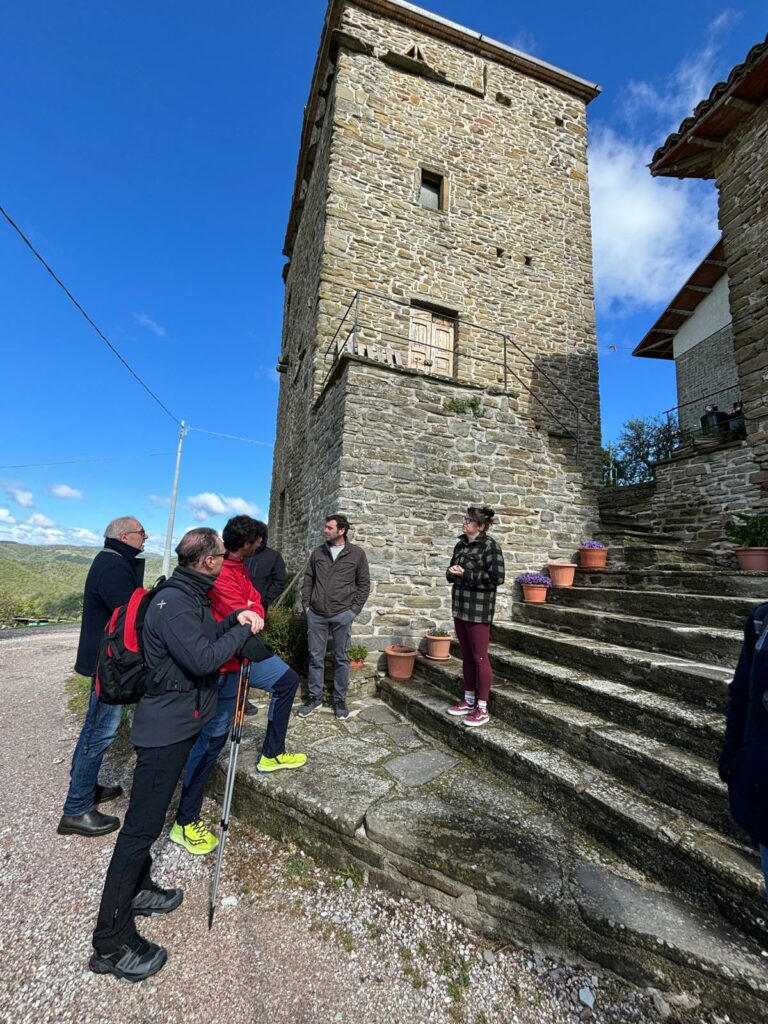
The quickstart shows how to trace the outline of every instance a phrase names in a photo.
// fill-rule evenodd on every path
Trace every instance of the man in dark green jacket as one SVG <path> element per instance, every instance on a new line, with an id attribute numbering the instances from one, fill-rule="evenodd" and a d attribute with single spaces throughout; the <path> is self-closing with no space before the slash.
<path id="1" fill-rule="evenodd" d="M 333 644 L 335 663 L 333 700 L 336 717 L 342 719 L 348 717 L 346 698 L 349 681 L 349 651 L 352 623 L 360 613 L 370 593 L 370 576 L 367 558 L 363 548 L 348 542 L 349 522 L 345 516 L 335 513 L 326 519 L 324 530 L 325 542 L 312 552 L 302 586 L 301 597 L 308 624 L 309 666 L 308 675 L 309 699 L 298 711 L 299 716 L 306 717 L 322 704 L 325 657 L 329 636 Z"/>

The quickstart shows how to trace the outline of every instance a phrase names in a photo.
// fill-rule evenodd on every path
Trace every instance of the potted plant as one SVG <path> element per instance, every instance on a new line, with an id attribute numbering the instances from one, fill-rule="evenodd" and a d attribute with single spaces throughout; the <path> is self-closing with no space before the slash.
<path id="1" fill-rule="evenodd" d="M 593 569 L 605 569 L 607 561 L 607 547 L 599 541 L 593 540 L 588 540 L 579 547 L 579 563 L 582 568 Z"/>
<path id="2" fill-rule="evenodd" d="M 359 646 L 351 646 L 348 653 L 349 657 L 350 668 L 357 669 L 363 668 L 369 652 L 366 647 L 358 645 Z"/>
<path id="3" fill-rule="evenodd" d="M 548 588 L 553 584 L 550 578 L 540 573 L 521 573 L 515 579 L 515 583 L 521 586 L 524 602 L 529 603 L 545 603 Z"/>
<path id="4" fill-rule="evenodd" d="M 450 647 L 452 636 L 450 632 L 441 628 L 436 628 L 427 632 L 426 636 L 427 648 L 427 657 L 436 660 L 448 660 L 450 657 Z"/>
<path id="5" fill-rule="evenodd" d="M 576 563 L 561 561 L 549 561 L 548 568 L 553 588 L 569 588 L 573 586 L 575 573 L 577 567 Z"/>
<path id="6" fill-rule="evenodd" d="M 392 680 L 404 681 L 409 679 L 412 675 L 417 652 L 416 648 L 408 645 L 394 644 L 385 648 L 385 654 L 387 658 L 387 674 Z"/>
<path id="7" fill-rule="evenodd" d="M 768 571 L 768 515 L 752 515 L 744 513 L 737 513 L 734 520 L 726 525 L 725 531 L 728 539 L 738 546 L 733 549 L 742 571 Z"/>

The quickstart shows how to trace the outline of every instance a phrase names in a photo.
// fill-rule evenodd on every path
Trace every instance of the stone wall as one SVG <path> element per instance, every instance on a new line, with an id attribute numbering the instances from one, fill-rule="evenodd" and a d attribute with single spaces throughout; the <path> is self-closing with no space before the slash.
<path id="1" fill-rule="evenodd" d="M 487 501 L 497 508 L 509 572 L 540 567 L 549 555 L 571 555 L 596 524 L 600 445 L 584 102 L 564 90 L 349 3 L 329 48 L 322 46 L 313 86 L 288 239 L 281 383 L 270 514 L 272 534 L 294 572 L 317 543 L 326 514 L 343 510 L 356 526 L 351 539 L 366 545 L 371 562 L 375 590 L 354 635 L 369 647 L 422 635 L 426 626 L 449 622 L 450 592 L 443 575 L 467 504 Z M 457 318 L 453 379 L 381 362 L 381 349 L 407 337 L 412 302 Z M 426 209 L 418 203 L 421 169 L 445 176 L 445 210 Z M 353 302 L 358 289 L 385 297 L 381 300 Z M 576 407 L 580 414 L 578 466 L 574 439 Z M 508 584 L 499 607 L 505 615 L 513 588 Z M 421 55 L 415 66 L 404 55 L 416 45 Z"/>
<path id="2" fill-rule="evenodd" d="M 715 159 L 716 180 L 719 191 L 719 218 L 728 266 L 730 303 L 735 357 L 750 442 L 754 459 L 759 469 L 755 480 L 762 488 L 761 504 L 768 509 L 768 203 L 768 100 L 729 135 Z"/>
<path id="3" fill-rule="evenodd" d="M 678 402 L 680 406 L 680 427 L 686 430 L 699 430 L 705 404 L 712 402 L 722 410 L 728 411 L 732 404 L 740 400 L 737 368 L 734 359 L 732 331 L 730 324 L 712 334 L 675 358 Z"/>
<path id="4" fill-rule="evenodd" d="M 724 539 L 724 528 L 735 512 L 754 512 L 760 499 L 760 487 L 754 480 L 757 469 L 749 442 L 741 441 L 721 446 L 706 452 L 655 464 L 655 483 L 606 489 L 600 495 L 600 512 L 619 512 L 650 528 L 656 533 L 674 536 L 687 546 L 698 549 L 706 548 L 716 559 L 731 547 Z"/>

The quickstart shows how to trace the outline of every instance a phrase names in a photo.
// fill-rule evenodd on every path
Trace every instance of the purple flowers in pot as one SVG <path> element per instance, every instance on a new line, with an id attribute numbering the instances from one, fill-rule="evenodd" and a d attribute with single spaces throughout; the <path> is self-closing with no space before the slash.
<path id="1" fill-rule="evenodd" d="M 603 549 L 607 546 L 599 541 L 593 540 L 589 540 L 584 542 L 581 546 L 582 548 L 591 549 Z"/>
<path id="2" fill-rule="evenodd" d="M 540 573 L 529 572 L 520 574 L 516 576 L 514 582 L 520 585 L 544 586 L 547 587 L 551 586 L 551 578 Z"/>

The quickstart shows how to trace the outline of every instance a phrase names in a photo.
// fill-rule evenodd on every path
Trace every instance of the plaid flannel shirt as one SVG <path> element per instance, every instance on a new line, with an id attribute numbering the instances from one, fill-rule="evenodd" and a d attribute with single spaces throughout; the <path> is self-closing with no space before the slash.
<path id="1" fill-rule="evenodd" d="M 462 534 L 454 549 L 450 564 L 464 567 L 464 574 L 459 578 L 446 573 L 446 579 L 453 585 L 452 600 L 452 613 L 454 618 L 473 623 L 492 623 L 494 614 L 497 588 L 504 582 L 505 574 L 504 558 L 498 543 L 484 531 L 473 542 Z"/>

